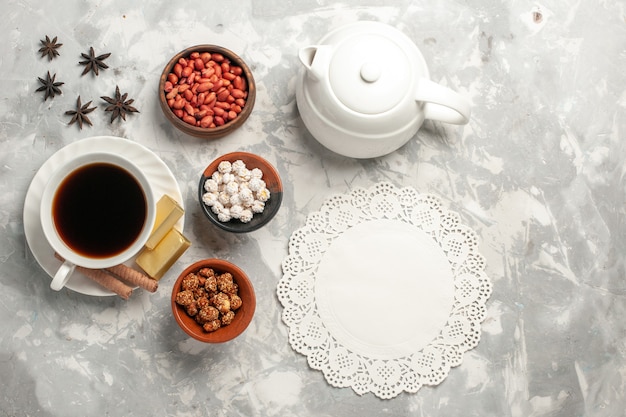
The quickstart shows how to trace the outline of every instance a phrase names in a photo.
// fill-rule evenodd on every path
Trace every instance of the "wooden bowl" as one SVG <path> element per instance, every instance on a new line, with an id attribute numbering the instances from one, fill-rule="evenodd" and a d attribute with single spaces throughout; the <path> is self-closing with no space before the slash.
<path id="1" fill-rule="evenodd" d="M 186 49 L 173 56 L 164 69 L 161 75 L 159 85 L 159 102 L 162 110 L 166 118 L 179 130 L 189 135 L 200 138 L 209 139 L 216 139 L 224 136 L 241 127 L 250 115 L 254 106 L 256 94 L 256 88 L 254 78 L 247 64 L 237 55 L 233 52 L 225 48 L 219 46 L 206 44 L 193 46 Z M 192 52 L 204 53 L 202 52 L 218 53 L 222 55 L 230 61 L 230 63 L 239 67 L 243 70 L 241 76 L 246 79 L 247 87 L 247 93 L 246 102 L 238 116 L 222 125 L 214 127 L 204 127 L 192 125 L 184 121 L 175 114 L 168 104 L 166 97 L 165 87 L 168 80 L 168 75 L 173 72 L 175 65 L 179 62 L 181 58 L 188 58 Z"/>
<path id="2" fill-rule="evenodd" d="M 256 230 L 267 224 L 277 213 L 282 202 L 283 194 L 283 186 L 278 172 L 268 161 L 257 155 L 244 152 L 233 152 L 222 156 L 216 159 L 207 166 L 203 172 L 199 181 L 198 194 L 200 205 L 204 213 L 211 223 L 223 230 L 235 233 L 244 233 Z M 263 174 L 263 178 L 270 193 L 270 199 L 265 203 L 265 207 L 262 213 L 255 213 L 251 221 L 245 223 L 235 219 L 225 222 L 220 221 L 217 214 L 212 211 L 211 207 L 207 206 L 203 201 L 203 196 L 205 192 L 204 185 L 206 180 L 212 176 L 214 172 L 218 170 L 218 165 L 223 161 L 230 161 L 231 163 L 238 160 L 243 161 L 248 169 L 259 168 Z"/>
<path id="3" fill-rule="evenodd" d="M 173 286 L 171 300 L 171 304 L 174 317 L 176 321 L 184 332 L 196 340 L 207 343 L 221 343 L 229 341 L 243 333 L 250 323 L 253 317 L 256 306 L 256 299 L 253 285 L 245 273 L 237 266 L 227 261 L 218 259 L 205 259 L 196 262 L 185 269 L 180 275 Z M 238 294 L 242 301 L 241 307 L 235 311 L 235 317 L 231 323 L 213 332 L 207 332 L 203 328 L 194 318 L 188 315 L 184 307 L 176 303 L 176 296 L 181 289 L 182 279 L 191 273 L 198 271 L 203 268 L 212 268 L 217 273 L 224 273 L 229 272 L 233 277 L 234 282 L 238 285 Z"/>

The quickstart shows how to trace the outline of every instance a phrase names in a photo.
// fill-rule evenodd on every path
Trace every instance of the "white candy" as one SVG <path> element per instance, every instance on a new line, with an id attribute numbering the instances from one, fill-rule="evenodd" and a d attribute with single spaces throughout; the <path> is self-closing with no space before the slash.
<path id="1" fill-rule="evenodd" d="M 228 184 L 233 181 L 235 181 L 235 176 L 231 173 L 223 173 L 222 176 L 222 184 Z"/>
<path id="2" fill-rule="evenodd" d="M 212 175 L 212 177 L 211 177 L 218 185 L 222 183 L 223 174 L 218 171 L 215 171 Z"/>
<path id="3" fill-rule="evenodd" d="M 248 209 L 244 209 L 240 215 L 240 216 L 239 220 L 244 223 L 247 223 L 252 220 L 253 216 L 253 215 L 252 211 Z"/>
<path id="4" fill-rule="evenodd" d="M 218 213 L 218 220 L 222 222 L 227 222 L 231 220 L 231 216 L 230 211 L 228 208 L 224 208 L 223 210 Z"/>
<path id="5" fill-rule="evenodd" d="M 239 185 L 236 181 L 232 181 L 228 183 L 227 183 L 224 188 L 224 192 L 229 195 L 229 198 L 233 195 L 238 193 L 239 189 Z"/>
<path id="6" fill-rule="evenodd" d="M 258 168 L 248 169 L 242 160 L 237 160 L 232 163 L 228 161 L 221 161 L 216 171 L 205 181 L 204 186 L 206 193 L 202 195 L 202 200 L 217 216 L 219 221 L 227 222 L 235 218 L 244 223 L 251 221 L 254 215 L 264 211 L 266 203 L 270 197 L 270 192 L 267 188 L 264 180 L 262 171 Z"/>
<path id="7" fill-rule="evenodd" d="M 263 188 L 256 193 L 256 198 L 263 203 L 269 200 L 270 196 L 270 192 L 267 188 Z"/>
<path id="8" fill-rule="evenodd" d="M 205 181 L 204 186 L 205 191 L 209 192 L 214 193 L 218 191 L 218 184 L 213 178 L 209 178 Z"/>
<path id="9" fill-rule="evenodd" d="M 232 205 L 230 208 L 230 214 L 232 218 L 236 219 L 240 219 L 241 215 L 243 211 L 243 207 L 240 205 Z"/>
<path id="10" fill-rule="evenodd" d="M 217 194 L 217 193 L 206 192 L 208 193 L 204 193 L 202 199 L 204 204 L 205 204 L 210 207 L 212 207 L 218 199 Z"/>
<path id="11" fill-rule="evenodd" d="M 263 175 L 262 171 L 258 168 L 253 168 L 251 171 L 251 176 L 252 178 L 256 178 L 260 179 L 264 176 Z"/>
<path id="12" fill-rule="evenodd" d="M 252 178 L 249 182 L 248 184 L 251 191 L 256 192 L 257 192 L 266 187 L 265 183 L 262 179 L 258 178 Z"/>
<path id="13" fill-rule="evenodd" d="M 241 205 L 245 208 L 250 208 L 254 202 L 255 201 L 253 197 L 251 196 L 247 198 L 241 198 Z"/>
<path id="14" fill-rule="evenodd" d="M 226 173 L 230 173 L 232 169 L 232 166 L 230 162 L 228 161 L 221 161 L 218 166 L 218 171 L 223 174 Z"/>
<path id="15" fill-rule="evenodd" d="M 251 171 L 244 167 L 236 171 L 236 175 L 237 175 L 240 181 L 246 181 L 244 182 L 250 181 L 251 177 L 252 179 Z"/>
<path id="16" fill-rule="evenodd" d="M 254 199 L 254 195 L 252 191 L 249 188 L 245 187 L 247 188 L 240 187 L 240 189 L 239 194 L 242 201 L 251 200 L 249 199 Z"/>
<path id="17" fill-rule="evenodd" d="M 236 193 L 237 194 L 232 194 L 230 197 L 230 205 L 233 206 L 237 205 L 241 205 L 241 199 L 240 194 Z"/>
<path id="18" fill-rule="evenodd" d="M 254 213 L 261 213 L 263 212 L 265 207 L 265 203 L 257 200 L 258 201 L 254 201 L 250 208 L 250 210 Z"/>
<path id="19" fill-rule="evenodd" d="M 232 169 L 233 171 L 237 171 L 241 169 L 246 167 L 245 163 L 241 160 L 237 160 L 232 163 Z"/>
<path id="20" fill-rule="evenodd" d="M 224 208 L 223 204 L 216 200 L 211 208 L 214 214 L 219 214 Z"/>
<path id="21" fill-rule="evenodd" d="M 224 192 L 220 192 L 218 195 L 218 202 L 222 204 L 225 208 L 226 207 L 230 205 L 230 195 Z"/>

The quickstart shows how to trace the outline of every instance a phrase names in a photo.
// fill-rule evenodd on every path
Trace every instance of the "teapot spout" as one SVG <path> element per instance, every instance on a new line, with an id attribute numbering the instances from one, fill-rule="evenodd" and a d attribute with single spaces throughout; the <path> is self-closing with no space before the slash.
<path id="1" fill-rule="evenodd" d="M 308 75 L 313 79 L 317 81 L 325 78 L 330 63 L 331 51 L 331 47 L 327 45 L 314 45 L 301 48 L 299 51 L 298 56 L 301 62 L 305 68 Z"/>

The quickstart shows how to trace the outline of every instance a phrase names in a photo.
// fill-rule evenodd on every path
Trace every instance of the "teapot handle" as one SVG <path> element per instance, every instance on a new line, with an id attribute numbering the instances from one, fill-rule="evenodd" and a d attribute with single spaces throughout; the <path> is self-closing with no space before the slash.
<path id="1" fill-rule="evenodd" d="M 471 112 L 471 107 L 469 101 L 454 91 L 450 89 L 425 78 L 421 78 L 418 83 L 415 101 L 424 102 L 424 107 L 425 119 L 429 119 L 459 125 L 468 124 Z"/>

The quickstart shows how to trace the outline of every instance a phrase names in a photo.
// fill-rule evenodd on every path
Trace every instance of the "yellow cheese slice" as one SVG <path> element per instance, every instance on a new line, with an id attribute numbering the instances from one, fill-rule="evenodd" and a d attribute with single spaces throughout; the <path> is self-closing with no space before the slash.
<path id="1" fill-rule="evenodd" d="M 187 250 L 191 243 L 188 239 L 177 230 L 172 228 L 156 246 L 154 249 L 143 248 L 136 259 L 136 263 L 151 277 L 158 280 L 165 274 L 182 254 Z"/>
<path id="2" fill-rule="evenodd" d="M 174 226 L 179 219 L 183 216 L 184 210 L 174 199 L 167 195 L 163 195 L 156 205 L 156 217 L 154 226 L 151 235 L 145 245 L 149 249 L 154 249 L 157 245 Z"/>

